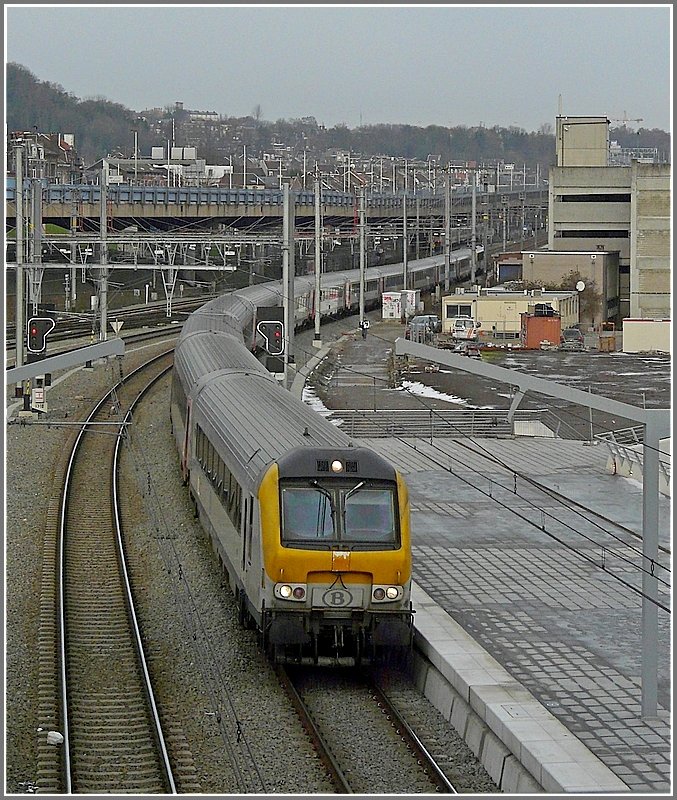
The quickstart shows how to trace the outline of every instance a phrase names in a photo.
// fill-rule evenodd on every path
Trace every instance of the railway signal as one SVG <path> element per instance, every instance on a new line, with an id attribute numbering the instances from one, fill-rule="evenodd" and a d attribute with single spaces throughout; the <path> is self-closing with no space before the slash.
<path id="1" fill-rule="evenodd" d="M 257 330 L 264 338 L 264 346 L 267 352 L 271 355 L 282 355 L 285 349 L 284 336 L 284 323 L 274 320 L 260 321 L 257 325 Z"/>
<path id="2" fill-rule="evenodd" d="M 27 327 L 27 348 L 30 353 L 43 353 L 46 349 L 46 340 L 47 336 L 55 326 L 54 320 L 48 317 L 33 317 L 29 319 Z"/>

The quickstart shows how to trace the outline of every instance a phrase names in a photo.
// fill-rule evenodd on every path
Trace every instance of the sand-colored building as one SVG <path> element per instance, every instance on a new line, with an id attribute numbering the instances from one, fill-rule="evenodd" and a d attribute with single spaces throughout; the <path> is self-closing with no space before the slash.
<path id="1" fill-rule="evenodd" d="M 516 292 L 508 291 L 500 287 L 476 287 L 474 291 L 459 290 L 455 293 L 442 297 L 442 333 L 451 333 L 451 321 L 457 316 L 469 316 L 481 323 L 479 340 L 515 341 L 520 339 L 523 313 L 535 313 L 537 306 L 549 305 L 561 317 L 561 328 L 573 327 L 579 323 L 579 294 L 576 290 L 570 291 L 561 290 L 553 291 L 539 289 Z"/>

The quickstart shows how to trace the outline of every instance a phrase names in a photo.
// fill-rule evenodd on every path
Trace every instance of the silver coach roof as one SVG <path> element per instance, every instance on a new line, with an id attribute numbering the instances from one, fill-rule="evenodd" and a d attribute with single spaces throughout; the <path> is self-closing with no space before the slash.
<path id="1" fill-rule="evenodd" d="M 205 432 L 228 463 L 237 463 L 232 470 L 241 483 L 246 480 L 252 490 L 256 489 L 264 469 L 274 460 L 294 447 L 351 447 L 352 439 L 315 411 L 295 398 L 264 370 L 264 374 L 229 372 L 208 378 L 193 400 L 192 412 L 194 420 Z"/>
<path id="2" fill-rule="evenodd" d="M 185 387 L 193 387 L 201 377 L 220 370 L 229 369 L 257 372 L 270 377 L 270 373 L 242 343 L 242 338 L 226 333 L 216 333 L 208 331 L 196 331 L 180 338 L 175 349 L 174 365 Z"/>
<path id="3" fill-rule="evenodd" d="M 189 316 L 183 328 L 183 335 L 196 330 L 222 330 L 235 334 L 235 328 L 241 331 L 251 320 L 257 306 L 277 306 L 282 304 L 282 283 L 278 279 L 264 283 L 248 286 L 223 295 L 207 303 Z M 346 282 L 359 280 L 359 270 L 328 272 L 322 274 L 322 290 L 344 286 Z M 365 280 L 372 280 L 379 277 L 401 276 L 401 264 L 371 266 L 365 270 Z M 438 255 L 420 259 L 409 266 L 412 274 L 436 266 L 444 267 L 444 257 Z M 300 295 L 314 288 L 314 276 L 295 276 L 295 294 Z M 469 248 L 462 248 L 451 253 L 451 263 L 470 256 Z"/>

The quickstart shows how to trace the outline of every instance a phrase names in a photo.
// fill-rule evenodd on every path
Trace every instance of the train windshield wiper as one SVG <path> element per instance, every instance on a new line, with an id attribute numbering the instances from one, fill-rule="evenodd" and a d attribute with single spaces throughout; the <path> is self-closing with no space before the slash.
<path id="1" fill-rule="evenodd" d="M 332 534 L 335 534 L 336 528 L 336 517 L 334 501 L 331 493 L 315 480 L 311 480 L 310 483 L 324 498 L 324 502 L 318 505 L 318 511 L 316 525 L 316 536 L 324 535 L 324 522 L 326 514 L 326 504 L 328 500 L 332 523 Z"/>
<path id="2" fill-rule="evenodd" d="M 352 495 L 358 491 L 365 485 L 365 481 L 361 481 L 346 493 L 345 492 L 344 498 L 344 502 Z"/>

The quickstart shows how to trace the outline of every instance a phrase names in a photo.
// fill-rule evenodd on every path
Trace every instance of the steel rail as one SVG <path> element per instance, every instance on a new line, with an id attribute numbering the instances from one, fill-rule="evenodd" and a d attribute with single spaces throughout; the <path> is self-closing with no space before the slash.
<path id="1" fill-rule="evenodd" d="M 354 794 L 348 780 L 330 750 L 326 745 L 321 734 L 301 697 L 284 667 L 278 664 L 275 668 L 280 682 L 290 698 L 294 707 L 300 718 L 302 723 L 319 755 L 320 759 L 328 771 L 340 793 L 345 794 Z"/>
<path id="2" fill-rule="evenodd" d="M 456 790 L 418 736 L 395 708 L 386 695 L 373 678 L 366 678 L 377 702 L 402 737 L 410 748 L 417 756 L 421 765 L 437 788 L 440 793 L 458 794 Z"/>
<path id="3" fill-rule="evenodd" d="M 102 397 L 81 425 L 81 429 L 73 445 L 67 464 L 60 512 L 57 574 L 59 578 L 57 618 L 59 629 L 59 644 L 60 666 L 59 674 L 62 718 L 64 790 L 67 795 L 73 793 L 72 782 L 71 733 L 69 714 L 66 645 L 66 623 L 65 574 L 66 566 L 65 549 L 67 512 L 75 463 L 78 456 L 84 435 L 101 409 L 121 386 L 152 364 L 165 357 L 170 350 L 155 357 L 131 372 Z M 156 742 L 162 742 L 161 751 L 163 755 L 163 762 L 168 766 L 166 777 L 174 795 L 176 790 L 171 768 L 166 761 L 167 753 L 164 738 L 161 727 L 155 730 Z M 118 443 L 126 424 L 126 420 L 120 426 L 117 436 Z M 155 704 L 153 699 L 153 721 L 159 723 Z M 143 665 L 144 678 L 148 679 L 148 671 L 144 658 Z M 146 685 L 147 698 L 153 696 L 152 687 Z M 136 626 L 138 644 L 141 640 Z M 124 561 L 123 553 L 119 552 L 120 558 Z"/>

